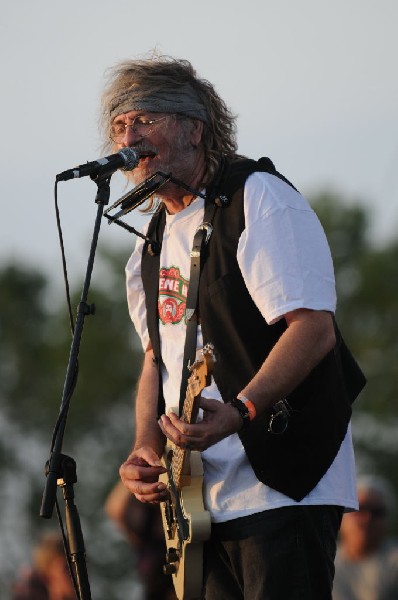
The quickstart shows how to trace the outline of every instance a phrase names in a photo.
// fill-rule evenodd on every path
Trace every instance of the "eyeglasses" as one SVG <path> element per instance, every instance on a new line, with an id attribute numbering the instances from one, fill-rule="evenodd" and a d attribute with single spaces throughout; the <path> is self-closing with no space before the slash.
<path id="1" fill-rule="evenodd" d="M 127 128 L 131 128 L 133 132 L 141 137 L 147 137 L 158 125 L 160 123 L 167 119 L 169 115 L 164 116 L 157 119 L 151 119 L 145 115 L 137 115 L 129 125 L 121 122 L 111 124 L 109 136 L 115 143 L 121 143 L 125 136 Z"/>

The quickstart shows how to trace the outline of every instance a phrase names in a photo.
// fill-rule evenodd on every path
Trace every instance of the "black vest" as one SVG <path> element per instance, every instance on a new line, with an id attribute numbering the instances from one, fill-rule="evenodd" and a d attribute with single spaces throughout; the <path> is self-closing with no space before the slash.
<path id="1" fill-rule="evenodd" d="M 287 323 L 282 319 L 271 326 L 266 323 L 247 291 L 236 258 L 236 251 L 240 235 L 244 228 L 243 193 L 244 182 L 250 174 L 256 171 L 269 172 L 289 183 L 284 177 L 277 172 L 269 158 L 260 161 L 242 160 L 227 162 L 216 189 L 212 189 L 211 199 L 221 195 L 229 198 L 229 204 L 217 210 L 213 222 L 214 230 L 205 251 L 199 291 L 199 310 L 204 344 L 211 342 L 215 348 L 216 362 L 213 375 L 224 401 L 228 401 L 239 392 L 255 374 L 285 329 Z M 269 414 L 260 415 L 239 434 L 252 468 L 260 481 L 298 501 L 312 490 L 333 462 L 346 433 L 351 414 L 351 404 L 365 384 L 365 378 L 344 343 L 336 326 L 337 343 L 335 347 L 287 399 L 293 410 L 287 430 L 279 435 L 268 432 Z M 159 256 L 152 257 L 145 245 L 142 260 L 142 278 L 146 296 L 148 329 L 155 356 L 160 359 L 160 351 L 157 306 L 158 290 Z M 161 241 L 165 218 L 162 212 L 152 218 L 148 231 L 148 237 L 155 236 Z"/>

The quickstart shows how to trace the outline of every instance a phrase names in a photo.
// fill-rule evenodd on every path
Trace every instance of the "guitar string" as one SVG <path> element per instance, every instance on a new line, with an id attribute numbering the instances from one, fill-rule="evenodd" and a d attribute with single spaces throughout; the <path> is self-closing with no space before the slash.
<path id="1" fill-rule="evenodd" d="M 186 396 L 181 417 L 186 423 L 191 423 L 195 399 L 200 393 L 205 385 L 201 388 L 200 378 L 194 371 L 188 380 Z M 177 489 L 181 489 L 180 485 L 181 481 L 182 471 L 187 450 L 181 447 L 175 446 L 173 452 L 170 466 L 173 479 Z M 194 362 L 193 369 L 199 361 L 206 369 L 206 377 L 210 370 L 210 361 L 213 357 L 212 351 L 214 350 L 211 344 L 207 344 L 201 351 L 202 360 Z"/>
<path id="2" fill-rule="evenodd" d="M 175 446 L 172 457 L 171 469 L 174 482 L 177 488 L 180 489 L 180 486 L 184 462 L 187 452 L 187 450 L 178 446 Z M 195 396 L 192 391 L 193 384 L 190 380 L 188 383 L 187 393 L 182 414 L 182 420 L 187 423 L 190 423 L 192 418 L 193 407 Z"/>

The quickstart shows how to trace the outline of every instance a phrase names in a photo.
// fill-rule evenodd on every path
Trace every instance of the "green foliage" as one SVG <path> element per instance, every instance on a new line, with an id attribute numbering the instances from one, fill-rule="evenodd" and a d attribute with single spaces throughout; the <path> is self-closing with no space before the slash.
<path id="1" fill-rule="evenodd" d="M 94 596 L 100 600 L 117 599 L 117 586 L 111 585 L 113 574 L 118 572 L 118 580 L 123 563 L 125 571 L 124 578 L 133 579 L 132 561 L 128 545 L 119 538 L 103 513 L 103 504 L 107 494 L 118 478 L 118 468 L 130 450 L 133 434 L 133 393 L 141 363 L 141 351 L 128 314 L 125 298 L 124 271 L 125 256 L 104 253 L 94 271 L 89 303 L 95 303 L 95 314 L 86 317 L 81 342 L 77 384 L 71 400 L 63 451 L 76 459 L 78 480 L 75 491 L 87 547 L 93 585 L 101 590 Z M 72 338 L 65 302 L 49 311 L 47 283 L 45 276 L 17 265 L 9 265 L 0 272 L 0 391 L 2 400 L 0 448 L 0 466 L 3 480 L 11 483 L 2 490 L 4 505 L 7 509 L 0 519 L 2 542 L 14 548 L 18 527 L 22 529 L 15 555 L 9 554 L 0 571 L 0 596 L 4 597 L 7 579 L 15 575 L 15 565 L 26 560 L 27 539 L 35 540 L 38 531 L 50 525 L 38 517 L 45 482 L 44 465 L 49 455 L 52 432 L 59 412 Z M 82 294 L 80 290 L 72 294 L 73 310 L 75 314 Z M 18 478 L 28 484 L 24 495 L 18 493 Z M 25 523 L 15 521 L 17 506 L 19 514 L 32 517 Z M 104 570 L 101 557 L 105 555 L 113 557 Z M 99 269 L 101 285 L 96 285 L 96 276 Z M 60 505 L 63 510 L 62 494 L 58 492 Z M 117 555 L 111 550 L 115 543 L 118 547 Z M 58 527 L 53 519 L 52 526 Z"/>
<path id="2" fill-rule="evenodd" d="M 353 431 L 359 472 L 379 473 L 390 480 L 398 493 L 398 474 L 395 464 L 398 447 L 398 404 L 396 400 L 398 385 L 398 370 L 396 366 L 398 351 L 398 240 L 387 241 L 382 248 L 374 248 L 368 237 L 369 216 L 362 205 L 348 205 L 341 197 L 328 193 L 323 193 L 313 199 L 312 203 L 325 229 L 331 248 L 335 266 L 338 300 L 337 319 L 344 336 L 368 379 L 367 385 L 354 405 L 353 422 Z M 398 532 L 398 516 L 394 528 Z"/>
<path id="3" fill-rule="evenodd" d="M 9 415 L 23 423 L 26 428 L 46 427 L 54 421 L 60 406 L 72 339 L 65 305 L 52 313 L 45 308 L 46 281 L 44 275 L 28 271 L 16 266 L 10 266 L 0 273 L 1 296 L 0 301 L 0 390 L 3 400 L 3 406 Z M 113 285 L 107 288 L 92 288 L 89 302 L 95 303 L 95 314 L 86 316 L 82 337 L 79 358 L 79 373 L 70 413 L 70 429 L 75 429 L 78 436 L 106 410 L 110 410 L 119 403 L 129 401 L 141 362 L 139 347 L 128 314 L 125 300 L 122 261 L 116 267 L 116 257 L 108 257 L 119 274 L 117 283 L 112 277 Z M 72 297 L 73 309 L 76 313 L 81 291 Z"/>
<path id="4" fill-rule="evenodd" d="M 39 365 L 45 365 L 47 357 L 45 342 L 45 332 L 46 312 L 43 302 L 46 282 L 43 274 L 23 270 L 14 265 L 9 265 L 0 274 L 0 336 L 1 340 L 0 349 L 0 391 L 3 407 L 33 423 L 37 423 L 40 418 L 37 414 L 37 389 L 43 382 L 44 375 L 40 371 Z"/>
<path id="5" fill-rule="evenodd" d="M 368 216 L 363 207 L 359 205 L 348 206 L 340 198 L 330 194 L 320 194 L 312 203 L 325 229 L 330 245 L 335 265 L 338 300 L 337 319 L 345 337 L 367 376 L 368 382 L 358 404 L 361 410 L 369 411 L 381 418 L 389 418 L 393 415 L 398 416 L 398 406 L 395 400 L 395 391 L 398 387 L 398 374 L 395 368 L 395 359 L 398 342 L 398 307 L 397 303 L 398 291 L 398 243 L 394 241 L 379 249 L 373 248 L 368 239 Z"/>

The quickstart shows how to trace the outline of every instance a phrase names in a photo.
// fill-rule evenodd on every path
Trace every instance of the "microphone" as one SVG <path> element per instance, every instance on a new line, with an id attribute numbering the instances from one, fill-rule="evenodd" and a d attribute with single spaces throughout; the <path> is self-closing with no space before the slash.
<path id="1" fill-rule="evenodd" d="M 138 150 L 128 147 L 121 149 L 116 153 L 106 157 L 98 159 L 65 171 L 56 175 L 56 181 L 66 181 L 71 179 L 89 176 L 94 177 L 100 175 L 111 175 L 115 171 L 119 169 L 126 171 L 132 170 L 137 166 L 141 156 L 153 155 L 155 153 L 140 153 Z"/>

